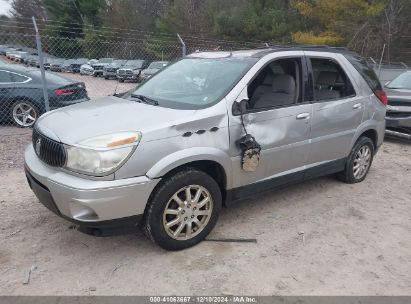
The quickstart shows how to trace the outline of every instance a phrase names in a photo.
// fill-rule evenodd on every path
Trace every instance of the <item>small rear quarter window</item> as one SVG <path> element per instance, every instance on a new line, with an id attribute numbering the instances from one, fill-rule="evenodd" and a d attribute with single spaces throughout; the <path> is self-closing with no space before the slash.
<path id="1" fill-rule="evenodd" d="M 372 90 L 374 92 L 382 89 L 382 86 L 375 72 L 374 71 L 367 63 L 363 58 L 358 55 L 350 54 L 344 54 L 344 55 L 347 59 L 354 67 L 360 74 L 364 79 Z"/>

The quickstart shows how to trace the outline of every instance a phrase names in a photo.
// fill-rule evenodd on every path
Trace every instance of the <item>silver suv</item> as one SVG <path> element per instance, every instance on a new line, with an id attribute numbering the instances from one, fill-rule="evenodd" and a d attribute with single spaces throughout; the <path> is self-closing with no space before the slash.
<path id="1" fill-rule="evenodd" d="M 204 239 L 214 227 L 222 207 L 254 194 L 311 178 L 336 173 L 339 179 L 347 183 L 361 182 L 366 177 L 375 154 L 383 141 L 387 98 L 375 74 L 359 56 L 344 49 L 324 47 L 278 47 L 266 49 L 229 52 L 214 52 L 194 53 L 170 65 L 131 92 L 119 98 L 111 96 L 52 111 L 39 118 L 33 130 L 33 142 L 25 152 L 25 168 L 28 181 L 33 191 L 45 206 L 58 215 L 79 225 L 80 230 L 97 235 L 112 233 L 122 227 L 135 228 L 141 222 L 147 234 L 155 243 L 168 250 L 177 250 L 192 246 Z"/>

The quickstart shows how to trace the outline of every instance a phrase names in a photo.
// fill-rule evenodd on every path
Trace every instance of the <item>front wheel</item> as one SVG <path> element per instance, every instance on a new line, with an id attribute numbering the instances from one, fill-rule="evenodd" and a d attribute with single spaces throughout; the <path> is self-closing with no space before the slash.
<path id="1" fill-rule="evenodd" d="M 161 185 L 155 191 L 151 198 L 145 214 L 145 231 L 149 238 L 161 247 L 168 250 L 181 250 L 192 246 L 200 242 L 207 236 L 216 224 L 222 204 L 222 198 L 220 188 L 214 179 L 204 172 L 192 168 L 188 168 L 181 171 L 170 177 L 165 179 Z"/>
<path id="2" fill-rule="evenodd" d="M 39 113 L 37 109 L 31 102 L 25 101 L 18 101 L 13 104 L 11 108 L 12 120 L 15 125 L 23 128 L 32 127 L 36 121 L 39 115 Z"/>
<path id="3" fill-rule="evenodd" d="M 344 171 L 340 172 L 337 176 L 341 181 L 351 184 L 356 183 L 363 181 L 366 177 L 368 173 L 372 163 L 374 155 L 374 145 L 371 139 L 367 137 L 360 137 L 354 146 L 348 158 Z"/>

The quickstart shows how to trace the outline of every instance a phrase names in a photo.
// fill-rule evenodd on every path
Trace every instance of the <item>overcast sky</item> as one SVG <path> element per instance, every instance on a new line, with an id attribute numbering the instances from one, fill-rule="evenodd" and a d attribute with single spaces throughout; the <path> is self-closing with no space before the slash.
<path id="1" fill-rule="evenodd" d="M 9 13 L 10 7 L 10 3 L 8 1 L 4 0 L 0 0 L 0 15 L 7 15 Z"/>

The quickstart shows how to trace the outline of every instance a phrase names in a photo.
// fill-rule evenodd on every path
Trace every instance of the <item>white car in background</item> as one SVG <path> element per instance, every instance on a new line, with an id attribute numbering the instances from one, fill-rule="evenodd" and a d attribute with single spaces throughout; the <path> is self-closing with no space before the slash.
<path id="1" fill-rule="evenodd" d="M 91 59 L 85 64 L 81 65 L 80 70 L 80 74 L 83 75 L 93 75 L 94 69 L 92 65 L 98 62 L 98 60 L 96 59 Z"/>

